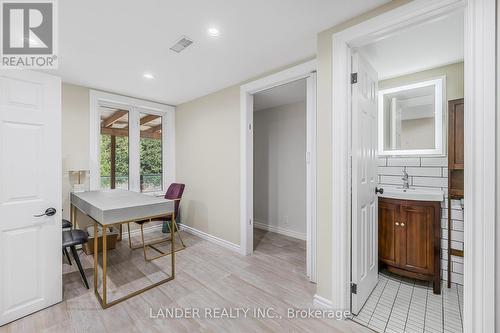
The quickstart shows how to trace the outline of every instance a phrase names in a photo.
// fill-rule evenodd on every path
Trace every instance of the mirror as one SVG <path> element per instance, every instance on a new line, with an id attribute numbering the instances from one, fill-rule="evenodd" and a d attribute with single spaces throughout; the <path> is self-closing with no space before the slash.
<path id="1" fill-rule="evenodd" d="M 443 139 L 444 77 L 441 78 L 412 84 L 379 91 L 379 104 L 378 108 L 379 118 L 379 155 L 442 155 L 444 144 Z"/>

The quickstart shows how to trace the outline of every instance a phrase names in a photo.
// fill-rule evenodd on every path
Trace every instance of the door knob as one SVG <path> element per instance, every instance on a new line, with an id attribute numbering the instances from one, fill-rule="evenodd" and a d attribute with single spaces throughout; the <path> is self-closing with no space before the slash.
<path id="1" fill-rule="evenodd" d="M 51 208 L 46 209 L 46 210 L 43 214 L 35 215 L 33 216 L 35 217 L 52 216 L 56 214 L 56 209 L 51 207 Z"/>
<path id="2" fill-rule="evenodd" d="M 385 189 L 381 188 L 375 187 L 375 193 L 377 194 L 378 193 L 383 194 L 384 190 Z"/>

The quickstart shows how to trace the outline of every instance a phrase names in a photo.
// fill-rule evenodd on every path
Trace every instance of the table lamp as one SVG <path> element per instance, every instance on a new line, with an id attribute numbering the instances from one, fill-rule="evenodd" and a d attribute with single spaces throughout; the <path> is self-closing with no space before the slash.
<path id="1" fill-rule="evenodd" d="M 69 174 L 69 177 L 73 192 L 82 192 L 86 191 L 87 175 L 90 171 L 87 161 L 84 161 L 80 158 L 73 156 L 68 156 L 65 160 L 65 168 Z"/>

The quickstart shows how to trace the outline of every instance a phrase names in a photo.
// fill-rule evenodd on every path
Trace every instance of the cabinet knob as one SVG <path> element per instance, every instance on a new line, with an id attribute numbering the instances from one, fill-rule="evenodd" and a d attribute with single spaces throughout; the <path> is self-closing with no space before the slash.
<path id="1" fill-rule="evenodd" d="M 398 226 L 400 225 L 399 222 L 396 222 L 395 225 Z"/>
<path id="2" fill-rule="evenodd" d="M 404 227 L 406 225 L 403 223 L 401 223 L 401 227 Z"/>

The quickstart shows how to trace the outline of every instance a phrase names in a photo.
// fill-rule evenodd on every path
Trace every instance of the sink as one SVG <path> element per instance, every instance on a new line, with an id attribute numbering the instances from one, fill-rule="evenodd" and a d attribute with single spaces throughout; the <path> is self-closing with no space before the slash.
<path id="1" fill-rule="evenodd" d="M 401 187 L 383 187 L 384 190 L 383 194 L 379 194 L 380 197 L 396 199 L 408 200 L 425 201 L 443 201 L 444 197 L 444 193 L 442 190 L 434 189 L 417 189 L 413 188 L 405 189 Z"/>

